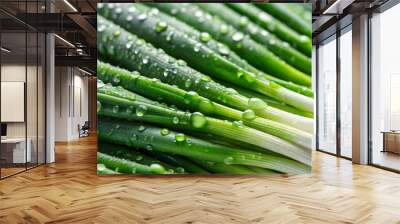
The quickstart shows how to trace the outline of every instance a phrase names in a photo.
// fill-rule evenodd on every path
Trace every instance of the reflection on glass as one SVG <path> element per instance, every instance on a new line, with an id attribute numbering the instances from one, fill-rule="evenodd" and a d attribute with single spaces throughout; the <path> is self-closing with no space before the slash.
<path id="1" fill-rule="evenodd" d="M 340 110 L 341 132 L 341 155 L 350 158 L 352 157 L 352 39 L 351 26 L 344 30 L 340 38 Z"/>
<path id="2" fill-rule="evenodd" d="M 37 80 L 38 84 L 38 106 L 37 104 L 38 110 L 38 132 L 37 141 L 38 154 L 37 159 L 38 164 L 42 164 L 45 163 L 45 68 L 44 70 L 45 62 L 45 56 L 46 58 L 45 49 L 45 35 L 40 33 L 39 32 L 38 39 L 39 37 L 38 44 L 38 76 Z"/>
<path id="3" fill-rule="evenodd" d="M 37 141 L 37 102 L 37 83 L 38 69 L 37 65 L 38 61 L 38 51 L 37 47 L 38 43 L 38 37 L 36 32 L 27 32 L 27 51 L 28 55 L 27 68 L 27 100 L 26 98 L 27 105 L 26 109 L 27 113 L 27 137 L 28 149 L 30 148 L 31 153 L 27 165 L 28 168 L 33 167 L 37 165 L 37 152 L 38 148 Z"/>
<path id="4" fill-rule="evenodd" d="M 318 146 L 320 150 L 326 151 L 332 153 L 336 153 L 336 40 L 334 35 L 333 37 L 328 39 L 325 43 L 321 44 L 318 49 L 318 99 L 318 114 L 319 118 L 318 120 L 319 124 L 318 133 Z"/>
<path id="5" fill-rule="evenodd" d="M 372 130 L 372 163 L 393 169 L 400 170 L 400 133 L 390 132 L 400 130 L 400 112 L 399 108 L 400 84 L 400 66 L 399 59 L 400 45 L 397 43 L 400 38 L 400 34 L 397 29 L 393 29 L 393 27 L 398 27 L 398 21 L 400 21 L 400 5 L 398 5 L 380 14 L 374 15 L 371 21 L 372 23 L 372 76 L 371 85 L 372 91 L 371 110 Z M 384 136 L 383 132 L 387 132 Z"/>

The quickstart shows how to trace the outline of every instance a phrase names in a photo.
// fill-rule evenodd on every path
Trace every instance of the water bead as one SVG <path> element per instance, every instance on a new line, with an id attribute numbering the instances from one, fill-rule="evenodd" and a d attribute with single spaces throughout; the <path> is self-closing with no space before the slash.
<path id="1" fill-rule="evenodd" d="M 114 105 L 112 109 L 113 113 L 117 113 L 119 111 L 119 107 L 120 106 L 116 105 L 115 106 Z"/>
<path id="2" fill-rule="evenodd" d="M 145 126 L 141 125 L 140 125 L 138 129 L 139 132 L 143 132 L 146 128 Z"/>
<path id="3" fill-rule="evenodd" d="M 229 30 L 227 25 L 223 24 L 224 25 L 221 25 L 219 29 L 220 33 L 225 34 L 227 34 Z"/>
<path id="4" fill-rule="evenodd" d="M 241 16 L 243 17 L 241 17 L 239 22 L 240 26 L 243 26 L 247 25 L 248 21 L 247 17 Z"/>
<path id="5" fill-rule="evenodd" d="M 147 146 L 146 144 L 146 150 L 150 151 L 154 150 L 153 149 L 152 145 L 148 144 Z"/>
<path id="6" fill-rule="evenodd" d="M 164 173 L 165 171 L 164 167 L 160 166 L 162 165 L 156 164 L 151 164 L 150 167 L 151 171 L 155 173 Z"/>
<path id="7" fill-rule="evenodd" d="M 179 118 L 177 117 L 173 117 L 172 122 L 174 124 L 179 124 Z"/>
<path id="8" fill-rule="evenodd" d="M 134 13 L 136 10 L 136 8 L 134 7 L 130 7 L 128 11 L 132 13 Z"/>
<path id="9" fill-rule="evenodd" d="M 232 122 L 233 126 L 238 127 L 243 127 L 243 122 L 241 121 L 233 121 L 233 124 Z"/>
<path id="10" fill-rule="evenodd" d="M 250 98 L 248 101 L 248 105 L 250 109 L 254 110 L 258 110 L 265 109 L 267 106 L 267 104 L 262 100 L 258 98 Z"/>
<path id="11" fill-rule="evenodd" d="M 272 17 L 264 13 L 260 13 L 259 15 L 259 19 L 262 20 L 264 20 L 266 22 L 271 22 L 272 18 Z"/>
<path id="12" fill-rule="evenodd" d="M 150 15 L 157 15 L 159 12 L 160 11 L 156 8 L 152 8 L 149 12 Z"/>
<path id="13" fill-rule="evenodd" d="M 138 20 L 141 21 L 143 21 L 147 19 L 147 15 L 145 14 L 141 14 L 138 16 Z"/>
<path id="14" fill-rule="evenodd" d="M 199 112 L 195 112 L 190 116 L 191 124 L 192 126 L 196 128 L 201 128 L 205 126 L 207 122 L 207 118 L 201 113 Z"/>
<path id="15" fill-rule="evenodd" d="M 245 110 L 242 114 L 242 119 L 245 120 L 252 120 L 256 118 L 256 116 L 253 110 L 249 109 Z"/>
<path id="16" fill-rule="evenodd" d="M 241 41 L 244 37 L 243 33 L 239 32 L 237 32 L 232 35 L 232 39 L 237 42 Z"/>
<path id="17" fill-rule="evenodd" d="M 212 112 L 214 111 L 214 107 L 213 103 L 209 100 L 205 99 L 207 100 L 200 100 L 199 105 L 198 103 L 199 110 L 203 111 L 204 113 L 204 111 L 208 113 Z"/>
<path id="18" fill-rule="evenodd" d="M 200 35 L 200 40 L 205 43 L 207 43 L 211 38 L 210 34 L 206 32 L 202 32 Z"/>
<path id="19" fill-rule="evenodd" d="M 301 35 L 300 37 L 300 41 L 303 43 L 307 43 L 309 41 L 309 37 L 305 36 L 306 35 Z"/>
<path id="20" fill-rule="evenodd" d="M 178 173 L 184 173 L 185 171 L 185 169 L 181 167 L 177 167 L 176 170 Z"/>
<path id="21" fill-rule="evenodd" d="M 128 42 L 126 45 L 126 49 L 130 49 L 132 46 L 132 42 Z"/>
<path id="22" fill-rule="evenodd" d="M 172 39 L 174 34 L 175 33 L 171 32 L 167 35 L 166 40 L 168 42 L 170 42 Z"/>
<path id="23" fill-rule="evenodd" d="M 201 43 L 200 45 L 199 43 L 195 45 L 194 50 L 195 52 L 199 52 L 200 51 Z"/>
<path id="24" fill-rule="evenodd" d="M 143 45 L 145 43 L 144 39 L 137 39 L 136 41 L 136 45 Z"/>
<path id="25" fill-rule="evenodd" d="M 179 133 L 175 135 L 175 141 L 178 142 L 184 142 L 186 140 L 186 136 L 182 133 Z"/>
<path id="26" fill-rule="evenodd" d="M 133 135 L 129 138 L 129 140 L 131 143 L 135 143 L 137 140 L 137 135 L 135 134 Z"/>
<path id="27" fill-rule="evenodd" d="M 185 87 L 187 88 L 191 88 L 189 87 L 193 84 L 192 83 L 191 79 L 187 79 L 185 82 Z"/>
<path id="28" fill-rule="evenodd" d="M 133 106 L 130 106 L 126 108 L 126 113 L 131 114 L 133 111 Z"/>
<path id="29" fill-rule="evenodd" d="M 122 12 L 122 8 L 117 8 L 114 10 L 116 14 L 121 14 Z"/>
<path id="30" fill-rule="evenodd" d="M 169 130 L 165 128 L 163 128 L 163 130 L 162 128 L 160 132 L 162 136 L 165 136 L 169 134 Z"/>
<path id="31" fill-rule="evenodd" d="M 180 59 L 177 61 L 178 66 L 179 65 L 182 66 L 186 66 L 187 65 L 186 62 Z"/>
<path id="32" fill-rule="evenodd" d="M 203 16 L 203 12 L 201 11 L 196 11 L 195 14 L 196 17 L 202 17 Z"/>
<path id="33" fill-rule="evenodd" d="M 121 33 L 118 29 L 117 31 L 114 32 L 114 37 L 119 37 Z"/>
<path id="34" fill-rule="evenodd" d="M 136 114 L 138 117 L 142 117 L 147 111 L 147 107 L 143 105 L 139 105 L 136 109 Z"/>
<path id="35" fill-rule="evenodd" d="M 224 56 L 229 55 L 230 51 L 229 53 L 229 48 L 221 44 L 221 45 L 218 46 L 218 52 L 222 55 L 226 55 Z"/>
<path id="36" fill-rule="evenodd" d="M 156 23 L 156 27 L 155 28 L 156 32 L 160 33 L 165 31 L 166 29 L 167 31 L 168 25 L 167 23 L 163 21 L 160 21 Z"/>
<path id="37" fill-rule="evenodd" d="M 198 103 L 199 99 L 200 99 L 199 95 L 195 92 L 194 91 L 190 91 L 186 93 L 184 97 L 184 102 L 187 104 L 193 104 L 191 105 Z"/>

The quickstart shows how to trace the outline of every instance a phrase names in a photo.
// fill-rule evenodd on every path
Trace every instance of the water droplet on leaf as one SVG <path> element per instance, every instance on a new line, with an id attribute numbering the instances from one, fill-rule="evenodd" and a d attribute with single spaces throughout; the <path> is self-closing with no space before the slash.
<path id="1" fill-rule="evenodd" d="M 179 133 L 175 135 L 175 138 L 176 142 L 184 142 L 186 140 L 186 136 L 182 133 Z"/>
<path id="2" fill-rule="evenodd" d="M 246 110 L 242 113 L 242 119 L 245 120 L 252 120 L 256 118 L 256 116 L 253 110 L 248 109 Z"/>
<path id="3" fill-rule="evenodd" d="M 205 126 L 207 122 L 207 119 L 202 113 L 198 112 L 194 112 L 190 117 L 191 121 L 191 125 L 196 128 L 201 128 Z"/>
<path id="4" fill-rule="evenodd" d="M 202 32 L 200 35 L 200 40 L 205 43 L 207 43 L 211 38 L 210 34 L 206 32 Z"/>
<path id="5" fill-rule="evenodd" d="M 243 40 L 244 36 L 243 33 L 239 32 L 237 32 L 232 35 L 232 39 L 237 42 L 238 42 L 242 40 Z"/>
<path id="6" fill-rule="evenodd" d="M 179 118 L 177 117 L 173 117 L 172 121 L 174 125 L 175 124 L 179 124 Z"/>
<path id="7" fill-rule="evenodd" d="M 168 25 L 167 23 L 163 21 L 160 21 L 156 23 L 156 27 L 155 28 L 156 32 L 160 33 L 165 31 L 166 29 L 167 31 Z"/>
<path id="8" fill-rule="evenodd" d="M 117 113 L 119 111 L 119 107 L 120 106 L 116 105 L 115 106 L 114 105 L 112 109 L 113 113 Z"/>
<path id="9" fill-rule="evenodd" d="M 147 107 L 144 105 L 139 105 L 136 109 L 136 114 L 138 117 L 142 117 L 146 112 L 147 111 Z"/>
<path id="10" fill-rule="evenodd" d="M 165 128 L 163 128 L 163 130 L 162 128 L 160 132 L 162 136 L 165 136 L 169 134 L 169 130 Z"/>
<path id="11" fill-rule="evenodd" d="M 138 129 L 139 132 L 143 132 L 146 128 L 145 126 L 141 125 L 140 125 Z"/>
<path id="12" fill-rule="evenodd" d="M 147 19 L 147 15 L 143 13 L 144 14 L 140 14 L 138 17 L 138 20 L 141 21 L 143 21 Z"/>

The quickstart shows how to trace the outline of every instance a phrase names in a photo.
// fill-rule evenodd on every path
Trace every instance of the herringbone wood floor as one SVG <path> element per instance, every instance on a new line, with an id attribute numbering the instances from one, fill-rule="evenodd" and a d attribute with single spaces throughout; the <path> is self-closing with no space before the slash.
<path id="1" fill-rule="evenodd" d="M 91 137 L 78 142 L 57 145 L 57 163 L 34 169 L 22 174 L 0 181 L 0 223 L 159 223 L 177 224 L 182 223 L 330 223 L 400 223 L 400 175 L 366 166 L 352 165 L 349 161 L 340 159 L 321 153 L 314 153 L 314 169 L 312 175 L 302 175 L 289 177 L 271 176 L 168 177 L 97 176 L 95 170 L 95 161 L 96 143 L 95 138 Z"/>

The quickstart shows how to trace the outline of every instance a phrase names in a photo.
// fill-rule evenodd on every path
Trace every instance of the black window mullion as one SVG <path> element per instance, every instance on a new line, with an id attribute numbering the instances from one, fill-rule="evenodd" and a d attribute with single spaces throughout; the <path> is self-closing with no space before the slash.
<path id="1" fill-rule="evenodd" d="M 25 97 L 24 104 L 24 112 L 25 130 L 25 170 L 27 170 L 27 157 L 28 159 L 27 150 L 28 146 L 27 137 L 27 96 L 27 84 L 28 62 L 28 27 L 26 23 L 25 28 L 25 86 L 24 91 L 25 91 L 24 95 Z M 25 21 L 27 21 L 27 0 L 25 2 Z"/>
<path id="2" fill-rule="evenodd" d="M 341 33 L 339 29 L 336 33 L 336 152 L 337 156 L 341 157 L 341 112 L 340 108 L 341 98 L 341 91 L 340 87 L 341 81 L 341 72 L 340 43 L 340 39 Z"/>
<path id="3" fill-rule="evenodd" d="M 37 58 L 36 65 L 36 166 L 40 165 L 39 164 L 39 68 L 39 33 L 37 30 L 36 35 L 36 60 Z M 36 13 L 39 14 L 39 0 L 37 0 L 36 3 Z"/>
<path id="4" fill-rule="evenodd" d="M 316 99 L 316 110 L 315 114 L 316 124 L 316 150 L 320 149 L 319 148 L 319 44 L 317 44 L 315 50 L 316 48 L 315 57 L 316 57 L 315 60 L 316 71 L 315 69 L 316 82 L 315 87 L 316 85 L 315 101 Z"/>

